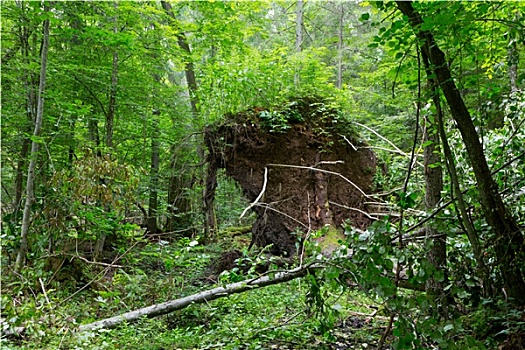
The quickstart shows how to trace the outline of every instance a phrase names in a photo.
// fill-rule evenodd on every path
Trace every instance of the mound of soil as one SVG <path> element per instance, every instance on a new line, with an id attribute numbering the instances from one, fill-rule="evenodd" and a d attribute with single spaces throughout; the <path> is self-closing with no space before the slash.
<path id="1" fill-rule="evenodd" d="M 235 180 L 241 187 L 245 196 L 253 203 L 266 185 L 263 195 L 252 208 L 258 215 L 252 229 L 252 242 L 260 246 L 271 245 L 272 254 L 292 255 L 296 252 L 298 239 L 310 230 L 317 230 L 327 225 L 338 227 L 345 221 L 364 230 L 371 222 L 360 210 L 365 210 L 363 203 L 366 194 L 370 192 L 376 165 L 376 155 L 357 138 L 349 123 L 336 107 L 319 98 L 303 98 L 292 101 L 280 108 L 271 110 L 260 108 L 254 108 L 228 117 L 225 123 L 208 127 L 204 136 L 209 153 L 208 159 L 207 202 L 211 204 L 215 185 L 216 171 L 220 168 L 226 169 L 226 174 Z"/>

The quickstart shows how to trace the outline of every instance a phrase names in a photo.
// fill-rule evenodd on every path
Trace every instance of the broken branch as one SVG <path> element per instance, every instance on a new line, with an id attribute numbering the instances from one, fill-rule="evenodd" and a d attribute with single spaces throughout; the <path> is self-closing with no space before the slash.
<path id="1" fill-rule="evenodd" d="M 81 332 L 103 328 L 113 328 L 124 322 L 133 322 L 145 316 L 150 318 L 170 313 L 174 311 L 182 309 L 194 303 L 203 303 L 234 294 L 241 293 L 249 290 L 289 281 L 307 275 L 309 271 L 323 267 L 319 263 L 311 262 L 313 263 L 284 272 L 276 273 L 274 277 L 266 276 L 230 284 L 188 296 L 128 312 L 121 315 L 109 318 L 80 326 L 78 330 Z"/>

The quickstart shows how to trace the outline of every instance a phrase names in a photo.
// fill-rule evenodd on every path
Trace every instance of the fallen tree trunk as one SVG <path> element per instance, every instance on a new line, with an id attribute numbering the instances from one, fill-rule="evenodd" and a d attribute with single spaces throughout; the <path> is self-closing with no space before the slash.
<path id="1" fill-rule="evenodd" d="M 291 270 L 277 273 L 273 276 L 265 276 L 226 285 L 178 299 L 154 305 L 128 312 L 121 315 L 109 318 L 80 326 L 78 330 L 81 332 L 103 328 L 115 328 L 119 323 L 136 321 L 142 317 L 145 316 L 150 318 L 170 313 L 174 311 L 182 309 L 194 303 L 201 303 L 206 302 L 230 295 L 244 292 L 248 290 L 285 282 L 307 275 L 309 271 L 324 267 L 318 263 L 311 263 L 304 266 L 295 268 Z"/>

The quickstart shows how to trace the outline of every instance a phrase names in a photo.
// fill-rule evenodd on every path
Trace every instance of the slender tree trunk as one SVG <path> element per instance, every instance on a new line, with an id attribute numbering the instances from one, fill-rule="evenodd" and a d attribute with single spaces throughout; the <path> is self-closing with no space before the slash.
<path id="1" fill-rule="evenodd" d="M 338 40 L 338 45 L 337 68 L 337 72 L 336 87 L 340 89 L 342 86 L 343 68 L 344 46 L 343 30 L 344 28 L 344 1 L 339 4 L 339 17 Z"/>
<path id="2" fill-rule="evenodd" d="M 519 53 L 517 43 L 519 39 L 515 29 L 510 29 L 508 34 L 509 38 L 509 42 L 507 50 L 508 56 L 508 66 L 509 64 L 508 72 L 510 85 L 510 89 L 511 93 L 517 92 L 518 88 L 518 75 Z M 519 12 L 515 14 L 514 22 L 518 23 L 520 19 L 520 14 Z"/>
<path id="3" fill-rule="evenodd" d="M 296 10 L 295 37 L 296 37 L 295 44 L 295 51 L 297 52 L 301 52 L 302 50 L 303 38 L 303 7 L 304 3 L 303 0 L 297 0 L 296 6 Z"/>
<path id="4" fill-rule="evenodd" d="M 205 222 L 205 226 L 207 230 L 207 237 L 211 237 L 215 231 L 217 227 L 217 223 L 216 216 L 214 208 L 215 193 L 217 185 L 217 165 L 214 159 L 208 156 L 209 159 L 207 161 L 208 165 L 206 177 L 206 183 L 203 200 L 204 202 Z"/>
<path id="5" fill-rule="evenodd" d="M 22 202 L 23 188 L 24 174 L 24 170 L 26 166 L 26 160 L 29 152 L 30 140 L 31 139 L 25 138 L 23 139 L 20 153 L 20 157 L 17 162 L 16 171 L 14 204 L 13 202 L 15 222 L 17 220 L 18 214 L 20 210 Z"/>
<path id="6" fill-rule="evenodd" d="M 197 92 L 198 87 L 195 75 L 195 71 L 192 59 L 191 58 L 191 50 L 185 35 L 183 32 L 177 34 L 178 45 L 187 56 L 185 68 L 185 74 L 188 87 L 191 108 L 195 123 L 198 125 L 199 115 Z M 207 192 L 207 186 L 202 193 L 202 214 L 204 218 L 204 223 L 205 239 L 208 241 L 212 240 L 215 234 L 215 230 L 217 225 L 214 213 L 214 208 L 209 206 L 210 193 Z M 206 159 L 205 151 L 203 146 L 204 141 L 201 135 L 197 142 L 197 153 L 199 158 L 203 160 Z M 166 1 L 162 0 L 161 4 L 167 15 L 174 20 L 176 19 L 172 9 L 171 4 Z M 184 183 L 183 179 L 173 181 L 173 183 Z"/>
<path id="7" fill-rule="evenodd" d="M 186 37 L 184 33 L 177 34 L 178 43 L 180 48 L 187 54 L 188 58 L 185 64 L 185 75 L 190 99 L 190 103 L 193 117 L 196 121 L 199 115 L 198 106 L 197 89 L 197 85 L 194 67 L 193 61 L 191 59 L 191 50 L 187 41 Z"/>
<path id="8" fill-rule="evenodd" d="M 106 116 L 106 145 L 111 153 L 113 146 L 113 134 L 114 122 L 116 107 L 116 99 L 118 80 L 118 65 L 119 67 L 118 58 L 118 52 L 115 50 L 113 54 L 112 70 L 111 81 L 111 85 L 109 97 L 108 112 Z"/>
<path id="9" fill-rule="evenodd" d="M 148 214 L 146 225 L 148 233 L 158 233 L 157 219 L 158 201 L 158 182 L 159 160 L 159 134 L 160 134 L 158 117 L 161 113 L 154 110 L 152 123 L 153 125 L 153 133 L 151 141 L 151 160 L 150 183 Z"/>
<path id="10" fill-rule="evenodd" d="M 112 63 L 111 83 L 110 87 L 108 107 L 106 117 L 106 142 L 107 152 L 111 155 L 113 147 L 113 135 L 114 121 L 116 110 L 116 100 L 118 81 L 119 59 L 117 48 L 115 48 L 113 52 Z M 98 260 L 103 250 L 107 235 L 106 233 L 101 233 L 96 242 L 94 248 L 94 259 Z M 117 14 L 115 14 L 114 23 L 114 33 L 118 34 L 118 27 L 117 23 L 118 21 Z M 119 7 L 116 1 L 114 4 L 115 11 Z M 104 211 L 109 212 L 112 208 L 106 207 Z"/>
<path id="11" fill-rule="evenodd" d="M 487 222 L 495 233 L 496 239 L 494 243 L 499 267 L 502 274 L 507 295 L 517 304 L 525 304 L 525 282 L 521 272 L 520 260 L 519 256 L 523 250 L 523 235 L 518 225 L 505 206 L 499 193 L 497 185 L 493 179 L 474 125 L 469 112 L 452 77 L 443 53 L 435 41 L 430 31 L 419 29 L 424 22 L 419 13 L 415 11 L 410 1 L 396 1 L 397 5 L 401 12 L 408 17 L 410 23 L 414 29 L 415 33 L 421 41 L 423 50 L 429 59 L 433 71 L 445 96 L 453 117 L 460 131 L 478 185 L 480 202 Z"/>
<path id="12" fill-rule="evenodd" d="M 31 150 L 31 158 L 28 169 L 26 189 L 26 197 L 22 221 L 21 236 L 20 247 L 17 256 L 14 269 L 16 273 L 20 273 L 21 269 L 25 266 L 28 249 L 28 236 L 31 211 L 31 206 L 33 202 L 35 174 L 35 168 L 39 147 L 39 143 L 33 140 Z M 41 132 L 44 107 L 44 95 L 46 78 L 49 42 L 50 21 L 47 18 L 44 22 L 43 40 L 41 62 L 40 79 L 39 83 L 37 111 L 33 136 L 37 139 Z M 44 11 L 48 11 L 47 5 L 44 5 Z"/>
<path id="13" fill-rule="evenodd" d="M 441 157 L 439 153 L 439 137 L 436 131 L 437 127 L 435 123 L 430 120 L 431 119 L 426 117 L 423 138 L 424 142 L 431 142 L 424 148 L 424 156 L 425 194 L 425 207 L 427 211 L 431 212 L 437 207 L 441 199 L 441 192 L 443 189 L 443 180 L 441 163 Z M 428 258 L 430 262 L 436 270 L 442 272 L 446 277 L 446 235 L 443 234 L 430 224 L 425 227 L 426 233 L 426 239 L 430 240 L 434 243 L 428 254 Z M 430 278 L 426 285 L 426 290 L 429 295 L 433 296 L 440 312 L 444 314 L 447 307 L 447 301 L 444 290 L 444 283 L 447 283 L 446 279 L 441 282 L 434 278 Z"/>
<path id="14" fill-rule="evenodd" d="M 199 113 L 198 108 L 197 89 L 198 85 L 196 79 L 194 66 L 193 62 L 191 58 L 191 50 L 186 38 L 186 35 L 182 32 L 177 33 L 177 41 L 179 46 L 186 56 L 185 70 L 185 74 L 187 83 L 193 117 L 197 120 Z M 172 8 L 171 4 L 166 1 L 162 0 L 161 4 L 167 15 L 174 20 L 176 19 L 174 14 Z"/>
<path id="15" fill-rule="evenodd" d="M 21 150 L 16 169 L 14 205 L 14 219 L 16 222 L 22 205 L 24 175 L 24 171 L 26 171 L 27 158 L 31 144 L 30 138 L 24 136 L 22 143 Z M 27 134 L 29 135 L 34 127 L 34 124 L 37 112 L 37 97 L 35 92 L 36 80 L 32 72 L 30 71 L 23 75 L 27 94 L 26 108 L 27 112 Z M 31 52 L 29 42 L 30 32 L 24 25 L 20 30 L 20 45 L 23 56 L 26 60 L 26 64 L 29 64 Z"/>
<path id="16" fill-rule="evenodd" d="M 296 7 L 295 38 L 296 36 L 295 45 L 295 52 L 299 54 L 302 50 L 303 38 L 303 11 L 304 4 L 303 0 L 297 0 Z M 299 86 L 300 80 L 300 75 L 298 71 L 294 76 L 294 84 L 296 88 Z M 297 70 L 301 69 L 298 66 Z"/>
<path id="17" fill-rule="evenodd" d="M 100 135 L 99 131 L 98 122 L 95 116 L 90 116 L 88 119 L 87 123 L 88 129 L 88 135 L 90 140 L 93 144 L 93 148 L 94 152 L 93 153 L 97 155 L 96 156 L 100 157 L 102 156 L 100 146 Z"/>

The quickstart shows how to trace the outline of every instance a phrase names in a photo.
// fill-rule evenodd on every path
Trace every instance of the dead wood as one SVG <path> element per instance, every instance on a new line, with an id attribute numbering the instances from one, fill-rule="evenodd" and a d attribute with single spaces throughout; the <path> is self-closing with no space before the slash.
<path id="1" fill-rule="evenodd" d="M 315 263 L 311 263 L 288 271 L 278 272 L 273 276 L 269 275 L 230 284 L 181 298 L 150 306 L 125 313 L 121 315 L 82 325 L 78 329 L 80 332 L 99 329 L 100 328 L 113 328 L 124 322 L 133 322 L 143 317 L 148 317 L 150 318 L 170 313 L 174 311 L 182 309 L 192 304 L 208 302 L 216 299 L 234 294 L 241 293 L 249 290 L 289 281 L 297 278 L 304 277 L 308 272 L 322 267 L 322 265 Z"/>

